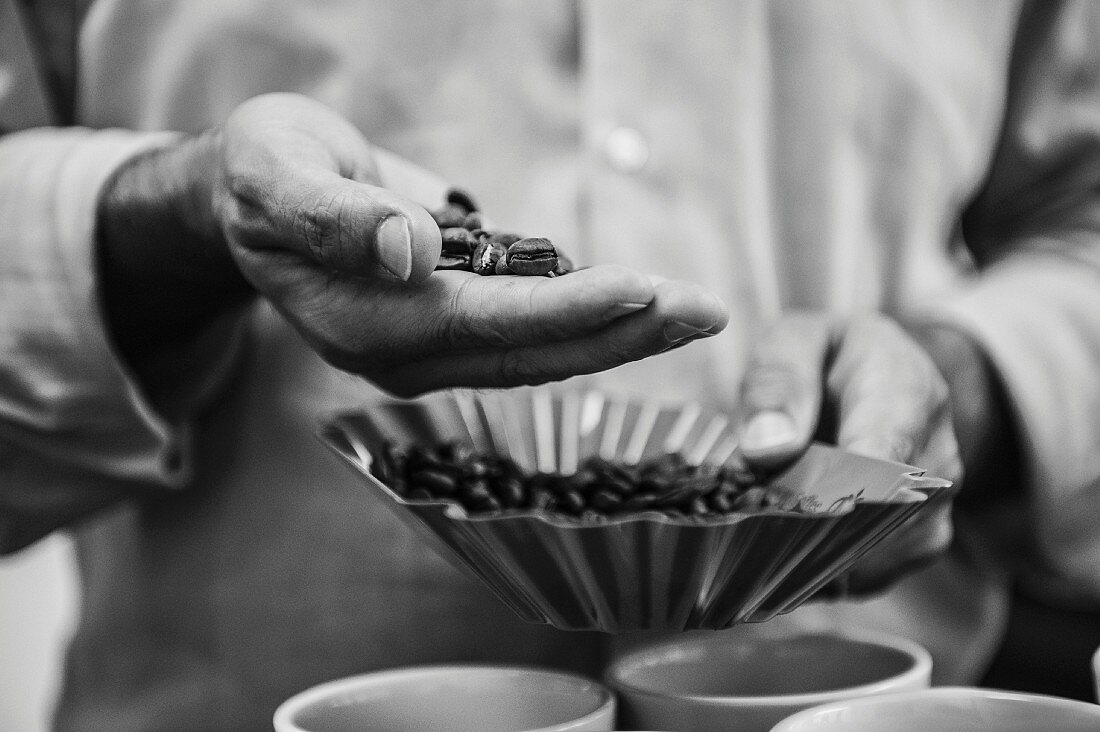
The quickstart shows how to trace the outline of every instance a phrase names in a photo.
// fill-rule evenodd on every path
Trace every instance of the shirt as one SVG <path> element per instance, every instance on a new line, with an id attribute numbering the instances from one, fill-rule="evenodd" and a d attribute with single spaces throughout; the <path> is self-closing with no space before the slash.
<path id="1" fill-rule="evenodd" d="M 963 329 L 982 344 L 1002 374 L 1022 429 L 1029 492 L 1027 577 L 1066 602 L 1100 602 L 1100 331 L 1100 138 L 1100 9 L 1091 3 L 662 1 L 586 0 L 582 2 L 290 0 L 94 1 L 79 34 L 78 128 L 28 130 L 0 139 L 0 436 L 0 531 L 10 549 L 66 522 L 76 531 L 84 596 L 56 721 L 59 729 L 267 729 L 275 704 L 313 682 L 387 666 L 462 659 L 518 660 L 597 672 L 614 639 L 521 624 L 487 592 L 422 545 L 361 491 L 312 435 L 318 419 L 332 409 L 382 398 L 368 384 L 327 366 L 262 302 L 221 365 L 196 377 L 195 400 L 218 398 L 180 424 L 159 416 L 114 350 L 100 312 L 92 240 L 96 194 L 112 170 L 138 151 L 217 124 L 242 100 L 268 90 L 305 92 L 345 114 L 372 140 L 474 192 L 495 221 L 555 240 L 582 262 L 619 262 L 709 286 L 733 306 L 730 327 L 717 337 L 591 379 L 609 390 L 709 401 L 733 410 L 747 345 L 762 326 L 787 309 L 919 313 Z M 957 554 L 871 602 L 801 609 L 776 624 L 854 623 L 902 630 L 932 647 L 939 681 L 972 682 L 995 642 L 1003 612 L 1003 577 L 986 563 Z M 0 88 L 0 120 L 14 119 L 36 87 L 6 40 L 4 68 L 14 81 Z M 100 504 L 111 508 L 71 524 Z"/>

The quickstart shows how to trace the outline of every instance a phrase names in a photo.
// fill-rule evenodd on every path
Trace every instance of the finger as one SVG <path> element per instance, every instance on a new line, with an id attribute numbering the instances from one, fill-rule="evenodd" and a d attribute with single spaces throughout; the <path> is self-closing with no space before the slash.
<path id="1" fill-rule="evenodd" d="M 433 271 L 440 249 L 440 234 L 429 213 L 413 201 L 363 180 L 378 178 L 369 145 L 348 122 L 321 105 L 290 95 L 269 95 L 242 105 L 227 121 L 224 137 L 225 153 L 223 217 L 230 239 L 252 249 L 286 249 L 307 257 L 331 270 L 362 276 L 379 276 L 398 281 L 421 281 Z"/>
<path id="2" fill-rule="evenodd" d="M 793 458 L 807 446 L 813 434 L 820 409 L 824 364 L 830 341 L 830 323 L 820 316 L 797 314 L 785 316 L 769 330 L 753 349 L 742 385 L 741 401 L 742 409 L 741 449 L 746 459 L 755 466 L 770 468 Z"/>
<path id="3" fill-rule="evenodd" d="M 601 371 L 657 354 L 700 338 L 709 337 L 720 330 L 728 316 L 724 308 L 708 291 L 685 282 L 672 281 L 659 284 L 651 305 L 636 313 L 618 318 L 604 327 L 565 341 L 536 343 L 510 348 L 484 349 L 438 355 L 412 363 L 391 379 L 385 374 L 376 379 L 385 388 L 405 396 L 448 386 L 503 387 L 538 384 Z"/>
<path id="4" fill-rule="evenodd" d="M 720 331 L 728 321 L 728 310 L 716 296 L 701 287 L 678 281 L 666 282 L 654 286 L 645 275 L 631 269 L 615 265 L 600 265 L 554 278 L 464 276 L 450 306 L 445 312 L 436 338 L 454 347 L 473 347 L 532 345 L 575 338 L 607 325 L 619 317 L 653 307 L 652 318 L 662 320 L 670 330 L 669 337 L 672 342 L 705 331 L 712 334 Z M 462 277 L 456 273 L 440 273 L 441 282 L 446 275 Z"/>
<path id="5" fill-rule="evenodd" d="M 275 164 L 264 175 L 258 170 L 248 178 L 237 178 L 231 191 L 233 214 L 230 218 L 229 235 L 252 249 L 285 249 L 304 256 L 330 270 L 361 276 L 377 276 L 396 281 L 419 282 L 432 273 L 441 249 L 441 235 L 430 215 L 423 208 L 384 189 L 350 180 L 330 171 Z"/>
<path id="6" fill-rule="evenodd" d="M 866 318 L 852 321 L 839 346 L 828 377 L 827 387 L 830 397 L 837 404 L 839 419 L 837 444 L 848 450 L 873 457 L 908 463 L 920 455 L 935 431 L 950 420 L 947 386 L 928 356 L 894 322 L 881 318 Z"/>

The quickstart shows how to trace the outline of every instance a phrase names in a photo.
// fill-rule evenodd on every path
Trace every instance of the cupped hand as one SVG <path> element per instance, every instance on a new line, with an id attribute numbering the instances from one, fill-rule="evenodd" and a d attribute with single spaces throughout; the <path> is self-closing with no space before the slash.
<path id="1" fill-rule="evenodd" d="M 433 272 L 441 247 L 439 229 L 423 206 L 388 188 L 373 149 L 349 123 L 322 105 L 297 95 L 276 94 L 255 98 L 237 109 L 219 133 L 220 165 L 214 192 L 214 212 L 233 259 L 246 279 L 269 300 L 324 358 L 339 368 L 361 375 L 403 397 L 448 386 L 510 386 L 535 384 L 608 369 L 721 331 L 729 317 L 721 300 L 701 287 L 681 281 L 653 281 L 642 273 L 621 266 L 596 266 L 556 278 L 504 276 L 485 277 L 463 272 Z"/>
<path id="2" fill-rule="evenodd" d="M 814 438 L 833 443 L 849 451 L 924 468 L 931 475 L 953 481 L 961 480 L 961 467 L 947 383 L 929 354 L 895 322 L 883 316 L 870 314 L 844 319 L 801 313 L 783 316 L 756 345 L 741 389 L 744 420 L 741 446 L 747 459 L 755 465 L 773 469 L 795 458 Z M 946 550 L 952 538 L 951 501 L 941 499 L 878 544 L 852 567 L 846 578 L 848 591 L 859 594 L 880 590 L 911 569 L 917 568 Z"/>

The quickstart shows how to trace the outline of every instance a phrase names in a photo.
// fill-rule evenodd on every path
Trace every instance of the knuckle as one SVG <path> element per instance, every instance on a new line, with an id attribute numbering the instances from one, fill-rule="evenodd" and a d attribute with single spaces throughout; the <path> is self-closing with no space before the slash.
<path id="1" fill-rule="evenodd" d="M 299 204 L 294 206 L 296 214 L 295 220 L 298 233 L 311 255 L 319 262 L 328 263 L 340 256 L 346 246 L 346 239 L 344 215 L 345 207 L 345 195 L 336 193 L 322 199 L 320 203 L 312 206 Z"/>
<path id="2" fill-rule="evenodd" d="M 431 329 L 442 342 L 458 345 L 467 345 L 479 347 L 500 347 L 512 345 L 516 337 L 511 337 L 500 321 L 493 306 L 486 299 L 485 289 L 477 277 L 467 277 L 459 285 L 452 296 L 448 307 L 442 311 Z"/>
<path id="3" fill-rule="evenodd" d="M 444 341 L 458 343 L 470 341 L 475 337 L 475 325 L 483 309 L 483 301 L 472 286 L 473 279 L 467 278 L 457 287 L 452 296 L 448 307 L 439 314 L 433 329 Z"/>
<path id="4" fill-rule="evenodd" d="M 501 385 L 514 386 L 534 385 L 546 381 L 538 376 L 537 367 L 532 369 L 532 361 L 519 351 L 512 350 L 502 353 L 497 361 L 495 378 Z"/>

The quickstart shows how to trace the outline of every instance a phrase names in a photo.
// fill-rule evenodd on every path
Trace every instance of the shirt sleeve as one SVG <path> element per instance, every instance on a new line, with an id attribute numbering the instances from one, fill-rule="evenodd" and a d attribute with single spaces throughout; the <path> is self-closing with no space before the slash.
<path id="1" fill-rule="evenodd" d="M 1043 584 L 1042 591 L 1068 602 L 1100 603 L 1100 447 L 1100 3 L 1082 2 L 1037 2 L 1023 9 L 1012 60 L 1004 128 L 986 185 L 963 217 L 963 235 L 982 272 L 971 289 L 941 305 L 938 315 L 979 340 L 999 370 L 1015 409 L 1025 452 L 1035 559 L 1027 574 Z"/>
<path id="2" fill-rule="evenodd" d="M 186 482 L 186 441 L 182 426 L 170 424 L 153 410 L 112 345 L 100 303 L 96 270 L 94 235 L 96 201 L 106 180 L 127 158 L 174 140 L 173 134 L 40 128 L 0 137 L 0 317 L 0 549 L 9 550 L 24 545 L 62 523 L 138 487 L 174 488 Z"/>

